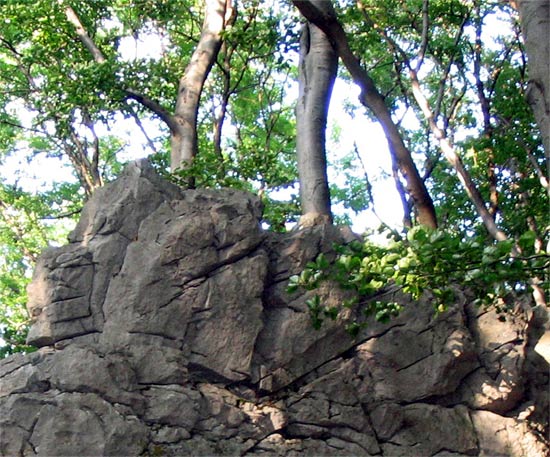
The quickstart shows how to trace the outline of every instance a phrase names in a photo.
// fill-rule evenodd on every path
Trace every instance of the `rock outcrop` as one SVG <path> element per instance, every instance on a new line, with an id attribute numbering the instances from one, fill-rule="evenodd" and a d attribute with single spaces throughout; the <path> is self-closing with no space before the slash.
<path id="1" fill-rule="evenodd" d="M 30 287 L 29 309 L 34 320 L 28 341 L 41 349 L 34 353 L 0 361 L 0 453 L 7 456 L 27 455 L 58 456 L 220 455 L 489 456 L 548 456 L 548 366 L 532 349 L 545 324 L 532 310 L 518 306 L 517 312 L 503 323 L 492 313 L 471 307 L 466 296 L 449 311 L 436 317 L 428 300 L 408 305 L 400 317 L 386 325 L 374 322 L 355 340 L 344 331 L 345 317 L 313 331 L 305 301 L 309 293 L 287 295 L 288 278 L 321 252 L 331 255 L 333 242 L 347 240 L 353 235 L 327 225 L 287 234 L 266 233 L 260 228 L 261 204 L 255 196 L 232 190 L 182 190 L 158 177 L 145 161 L 130 164 L 118 180 L 97 191 L 87 204 L 68 245 L 43 252 Z M 345 293 L 326 284 L 320 291 L 326 303 L 339 303 Z"/>

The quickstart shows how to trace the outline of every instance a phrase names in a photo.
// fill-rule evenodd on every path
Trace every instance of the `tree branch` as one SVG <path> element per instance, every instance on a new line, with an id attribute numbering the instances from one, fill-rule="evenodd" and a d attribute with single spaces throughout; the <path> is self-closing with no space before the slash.
<path id="1" fill-rule="evenodd" d="M 74 10 L 69 4 L 65 8 L 65 13 L 68 20 L 75 28 L 77 35 L 84 45 L 92 55 L 95 62 L 100 64 L 105 62 L 106 60 L 103 54 L 89 35 L 84 27 L 81 22 L 78 16 Z M 59 2 L 62 3 L 62 0 Z"/>
<path id="2" fill-rule="evenodd" d="M 93 175 L 95 181 L 101 186 L 103 185 L 103 181 L 99 173 L 100 140 L 95 131 L 94 124 L 87 110 L 83 107 L 82 114 L 83 124 L 89 129 L 92 134 L 93 138 L 92 157 L 90 170 Z"/>
<path id="3" fill-rule="evenodd" d="M 32 127 L 27 127 L 18 123 L 14 122 L 4 119 L 0 119 L 0 124 L 2 124 L 17 128 L 23 130 L 40 134 L 46 134 L 46 132 Z"/>
<path id="4" fill-rule="evenodd" d="M 507 239 L 507 237 L 503 231 L 499 229 L 490 213 L 487 209 L 481 193 L 473 181 L 469 173 L 466 169 L 461 159 L 447 137 L 445 131 L 440 128 L 437 124 L 438 113 L 433 111 L 422 89 L 417 72 L 412 66 L 409 58 L 403 49 L 382 29 L 380 32 L 389 45 L 401 55 L 403 60 L 409 71 L 413 95 L 419 107 L 427 121 L 431 131 L 434 136 L 438 141 L 443 154 L 447 160 L 455 170 L 468 196 L 474 205 L 487 230 L 494 239 L 500 241 Z M 465 17 L 455 38 L 455 46 L 457 45 L 462 35 L 466 21 Z M 440 86 L 440 93 L 448 74 L 449 70 L 454 59 L 451 59 L 444 73 L 444 78 Z"/>
<path id="5" fill-rule="evenodd" d="M 429 0 L 423 0 L 422 9 L 422 28 L 421 43 L 420 48 L 417 54 L 418 61 L 415 69 L 417 72 L 421 69 L 424 59 L 428 45 L 429 27 Z"/>
<path id="6" fill-rule="evenodd" d="M 395 154 L 400 171 L 407 181 L 408 190 L 414 202 L 420 224 L 435 228 L 437 223 L 433 202 L 421 178 L 409 151 L 406 147 L 399 131 L 383 98 L 379 92 L 370 76 L 363 68 L 351 49 L 345 32 L 336 17 L 332 2 L 320 0 L 293 0 L 293 4 L 297 7 L 305 18 L 319 27 L 329 38 L 333 43 L 339 55 L 355 82 L 361 89 L 360 102 L 372 111 L 380 123 L 385 133 L 391 153 Z"/>
<path id="7" fill-rule="evenodd" d="M 178 125 L 173 115 L 167 110 L 163 107 L 157 102 L 134 90 L 129 88 L 123 90 L 126 94 L 128 98 L 132 99 L 154 112 L 160 119 L 166 123 L 169 128 L 173 131 L 177 131 Z"/>
<path id="8" fill-rule="evenodd" d="M 127 110 L 128 110 L 130 114 L 133 118 L 136 124 L 144 136 L 149 148 L 154 152 L 152 153 L 156 153 L 158 152 L 152 140 L 147 133 L 139 117 L 130 104 L 126 103 Z"/>
<path id="9" fill-rule="evenodd" d="M 100 64 L 106 62 L 106 58 L 101 51 L 90 37 L 73 8 L 70 6 L 65 6 L 65 13 L 68 20 L 74 27 L 78 36 L 86 48 L 92 55 L 96 63 Z M 158 103 L 150 99 L 144 95 L 130 88 L 123 89 L 123 91 L 128 97 L 136 101 L 152 111 L 164 121 L 173 132 L 178 128 L 176 122 L 172 115 Z"/>

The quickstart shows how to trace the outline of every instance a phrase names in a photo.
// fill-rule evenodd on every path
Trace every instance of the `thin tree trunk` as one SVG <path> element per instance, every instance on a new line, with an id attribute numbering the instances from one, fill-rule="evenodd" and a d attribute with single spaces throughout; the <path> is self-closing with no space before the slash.
<path id="1" fill-rule="evenodd" d="M 382 126 L 389 145 L 390 153 L 393 153 L 400 172 L 406 180 L 408 191 L 412 199 L 417 215 L 417 221 L 422 225 L 434 228 L 438 225 L 433 202 L 411 156 L 410 151 L 406 148 L 397 126 L 394 122 L 383 98 L 376 88 L 368 73 L 364 70 L 351 50 L 345 33 L 337 18 L 331 2 L 324 0 L 293 0 L 294 5 L 299 9 L 303 16 L 316 25 L 327 35 L 337 50 L 340 57 L 354 80 L 361 88 L 360 102 L 371 110 Z"/>
<path id="2" fill-rule="evenodd" d="M 127 97 L 135 100 L 158 115 L 167 125 L 170 129 L 171 135 L 171 171 L 189 167 L 198 151 L 197 121 L 200 97 L 204 84 L 221 48 L 223 31 L 228 22 L 234 20 L 234 10 L 232 6 L 232 0 L 205 0 L 205 15 L 200 39 L 188 65 L 179 82 L 175 113 L 171 114 L 157 102 L 130 88 L 124 88 Z M 70 6 L 65 6 L 65 12 L 68 20 L 74 27 L 79 38 L 92 55 L 96 63 L 100 64 L 106 61 L 105 57 L 85 29 L 76 13 Z M 187 184 L 193 185 L 191 178 Z"/>
<path id="3" fill-rule="evenodd" d="M 301 226 L 332 222 L 330 195 L 327 174 L 326 147 L 326 131 L 328 110 L 332 91 L 337 72 L 338 62 L 338 56 L 332 45 L 323 31 L 313 24 L 306 22 L 303 27 L 300 42 L 299 84 L 300 91 L 296 111 L 297 133 L 297 157 L 300 186 L 300 197 L 302 208 Z"/>
<path id="4" fill-rule="evenodd" d="M 481 74 L 482 60 L 482 51 L 483 47 L 482 38 L 483 22 L 484 18 L 481 14 L 481 5 L 478 1 L 475 6 L 475 34 L 474 57 L 474 71 L 476 90 L 483 118 L 483 129 L 482 136 L 489 143 L 492 138 L 493 132 L 493 127 L 491 121 L 491 109 L 490 102 L 485 93 L 485 85 L 482 80 Z M 492 147 L 486 146 L 485 151 L 488 159 L 487 168 L 487 178 L 489 186 L 489 212 L 495 221 L 499 208 L 499 203 L 498 180 Z"/>
<path id="5" fill-rule="evenodd" d="M 176 126 L 171 131 L 171 170 L 189 167 L 198 151 L 197 121 L 200 97 L 204 84 L 221 48 L 223 31 L 226 23 L 232 13 L 231 0 L 205 0 L 206 10 L 200 39 L 182 78 L 180 79 L 174 117 Z"/>
<path id="6" fill-rule="evenodd" d="M 519 12 L 528 63 L 529 86 L 527 92 L 527 99 L 533 110 L 537 122 L 541 131 L 547 161 L 548 173 L 550 178 L 550 0 L 512 0 L 512 4 Z"/>
<path id="7" fill-rule="evenodd" d="M 418 78 L 418 71 L 412 66 L 410 61 L 406 54 L 390 36 L 385 31 L 381 31 L 382 35 L 388 42 L 392 48 L 400 53 L 407 68 L 408 68 L 411 81 L 412 92 L 417 104 L 422 112 L 428 123 L 430 130 L 438 142 L 443 155 L 456 172 L 459 179 L 488 232 L 496 241 L 503 241 L 507 239 L 506 235 L 497 225 L 494 217 L 486 207 L 484 199 L 458 154 L 446 134 L 444 130 L 437 125 L 437 114 L 432 109 L 423 91 Z M 488 116 L 488 105 L 484 95 L 483 88 L 478 86 L 478 94 L 484 115 Z M 486 117 L 484 127 L 487 133 L 490 133 L 490 119 Z M 480 71 L 477 67 L 480 62 L 475 62 L 475 72 Z M 462 33 L 462 28 L 459 35 L 459 37 Z"/>
<path id="8" fill-rule="evenodd" d="M 106 60 L 103 54 L 89 35 L 80 20 L 78 16 L 74 10 L 70 5 L 65 5 L 65 13 L 68 21 L 73 25 L 78 36 L 84 45 L 92 55 L 96 63 L 104 63 Z"/>
<path id="9" fill-rule="evenodd" d="M 220 166 L 223 167 L 222 138 L 222 131 L 225 119 L 226 119 L 230 97 L 232 93 L 231 88 L 231 59 L 234 49 L 227 50 L 227 42 L 225 41 L 222 45 L 223 61 L 221 65 L 222 69 L 223 85 L 223 89 L 221 95 L 221 100 L 218 113 L 214 107 L 213 112 L 213 143 L 214 151 L 220 162 Z"/>
<path id="10" fill-rule="evenodd" d="M 445 158 L 454 169 L 468 196 L 474 205 L 487 230 L 494 239 L 500 241 L 507 239 L 506 235 L 498 227 L 493 217 L 485 205 L 485 202 L 479 190 L 473 181 L 470 174 L 466 169 L 461 159 L 447 137 L 444 131 L 438 127 L 436 120 L 427 100 L 423 93 L 415 71 L 409 65 L 409 71 L 411 78 L 412 91 L 416 101 L 428 122 L 431 131 L 438 142 L 441 150 Z"/>

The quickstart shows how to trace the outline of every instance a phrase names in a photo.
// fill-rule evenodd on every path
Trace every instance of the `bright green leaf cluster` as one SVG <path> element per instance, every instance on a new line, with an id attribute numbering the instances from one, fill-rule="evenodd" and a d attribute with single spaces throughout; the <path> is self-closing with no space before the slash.
<path id="1" fill-rule="evenodd" d="M 443 312 L 455 302 L 457 286 L 474 294 L 476 305 L 493 306 L 499 312 L 506 311 L 507 296 L 529 290 L 529 283 L 550 267 L 550 254 L 543 252 L 534 252 L 535 233 L 527 232 L 520 237 L 517 244 L 512 241 L 485 244 L 478 238 L 466 239 L 449 231 L 428 229 L 420 226 L 410 230 L 405 239 L 393 233 L 393 241 L 387 246 L 381 246 L 368 240 L 335 247 L 338 255 L 334 262 L 328 262 L 326 256 L 322 254 L 313 262 L 308 263 L 300 275 L 291 276 L 288 289 L 289 293 L 295 292 L 299 289 L 314 290 L 325 280 L 336 282 L 342 289 L 355 291 L 355 298 L 342 304 L 342 308 L 359 308 L 365 317 L 373 316 L 378 322 L 387 322 L 400 313 L 402 307 L 393 300 L 379 299 L 400 290 L 417 300 L 425 293 L 430 294 L 435 313 Z M 314 328 L 319 328 L 324 317 L 336 318 L 337 311 L 323 307 L 317 294 L 308 304 Z M 366 324 L 354 322 L 347 329 L 354 335 Z M 549 286 L 548 278 L 541 278 L 538 285 L 548 290 Z"/>

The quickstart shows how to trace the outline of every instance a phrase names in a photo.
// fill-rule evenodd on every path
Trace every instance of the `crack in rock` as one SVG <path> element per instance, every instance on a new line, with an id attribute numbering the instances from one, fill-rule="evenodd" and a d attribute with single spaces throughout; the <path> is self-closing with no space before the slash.
<path id="1" fill-rule="evenodd" d="M 501 455 L 543 457 L 550 454 L 547 440 L 549 417 L 547 365 L 533 351 L 526 335 L 542 334 L 545 321 L 534 319 L 528 305 L 518 301 L 518 312 L 504 324 L 493 312 L 472 308 L 466 290 L 448 312 L 435 318 L 429 294 L 414 303 L 399 291 L 393 291 L 394 299 L 405 306 L 401 315 L 386 325 L 371 320 L 356 340 L 344 331 L 349 320 L 362 317 L 349 310 L 317 331 L 312 329 L 306 303 L 312 292 L 288 295 L 285 282 L 321 253 L 334 259 L 333 244 L 347 242 L 355 236 L 340 228 L 324 225 L 282 234 L 261 231 L 261 202 L 256 196 L 236 190 L 182 190 L 158 177 L 145 161 L 129 164 L 119 179 L 98 190 L 87 203 L 68 245 L 46 251 L 39 261 L 29 291 L 29 306 L 34 320 L 28 341 L 41 347 L 38 353 L 16 356 L 0 361 L 0 455 L 377 455 L 418 455 L 436 457 L 456 455 Z M 339 306 L 351 293 L 326 282 L 317 292 L 326 306 Z"/>

